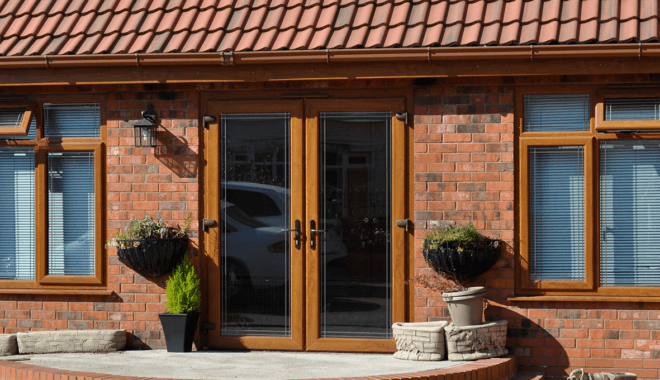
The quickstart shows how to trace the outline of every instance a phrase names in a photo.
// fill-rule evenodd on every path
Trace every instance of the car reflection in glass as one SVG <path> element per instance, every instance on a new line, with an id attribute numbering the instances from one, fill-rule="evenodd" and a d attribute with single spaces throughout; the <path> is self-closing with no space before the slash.
<path id="1" fill-rule="evenodd" d="M 230 296 L 236 295 L 248 289 L 283 286 L 289 281 L 289 254 L 293 233 L 284 231 L 290 228 L 285 211 L 289 194 L 289 190 L 278 186 L 233 181 L 224 183 L 222 189 L 226 199 L 222 201 L 223 214 L 225 260 L 223 274 L 226 293 Z M 342 259 L 348 256 L 341 223 L 337 218 L 327 220 L 325 228 L 327 232 L 323 234 L 326 262 Z"/>

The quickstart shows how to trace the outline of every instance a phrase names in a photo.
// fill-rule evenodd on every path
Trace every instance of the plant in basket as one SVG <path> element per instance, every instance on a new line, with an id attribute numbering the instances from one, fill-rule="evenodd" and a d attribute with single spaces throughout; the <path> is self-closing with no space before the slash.
<path id="1" fill-rule="evenodd" d="M 159 277 L 169 273 L 182 259 L 186 252 L 188 241 L 189 226 L 192 221 L 192 213 L 189 214 L 182 227 L 176 226 L 168 226 L 162 219 L 156 220 L 147 215 L 142 219 L 131 219 L 123 232 L 119 232 L 107 242 L 106 247 L 111 246 L 117 247 L 118 259 L 127 266 L 144 277 Z"/>
<path id="2" fill-rule="evenodd" d="M 413 277 L 411 281 L 429 289 L 442 292 L 443 300 L 447 302 L 452 321 L 457 326 L 470 326 L 482 324 L 483 299 L 485 292 L 485 287 L 467 287 L 466 284 L 491 268 L 500 257 L 501 249 L 501 241 L 488 238 L 480 234 L 471 222 L 464 226 L 448 225 L 439 230 L 427 233 L 423 241 L 424 257 L 428 265 L 435 273 L 431 276 L 421 275 Z"/>

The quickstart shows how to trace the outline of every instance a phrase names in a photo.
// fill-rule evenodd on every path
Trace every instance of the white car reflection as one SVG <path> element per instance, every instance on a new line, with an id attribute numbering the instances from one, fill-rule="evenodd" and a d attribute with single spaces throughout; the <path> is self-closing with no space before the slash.
<path id="1" fill-rule="evenodd" d="M 228 182 L 223 185 L 222 192 L 227 199 L 222 200 L 224 265 L 223 273 L 226 293 L 231 296 L 249 287 L 280 286 L 288 282 L 290 264 L 288 254 L 293 247 L 288 247 L 293 243 L 292 232 L 281 231 L 290 228 L 286 215 L 288 190 L 277 186 L 240 182 Z M 326 232 L 320 236 L 320 246 L 326 263 L 349 256 L 348 255 L 341 224 L 338 219 L 326 220 L 325 227 Z"/>

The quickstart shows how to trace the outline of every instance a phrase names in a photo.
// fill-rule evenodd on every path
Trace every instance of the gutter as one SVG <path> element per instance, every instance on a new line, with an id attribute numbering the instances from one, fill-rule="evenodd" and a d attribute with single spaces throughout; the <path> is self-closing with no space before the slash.
<path id="1" fill-rule="evenodd" d="M 545 59 L 624 58 L 660 57 L 660 43 L 630 43 L 624 44 L 590 45 L 539 45 L 484 47 L 438 47 L 363 49 L 291 50 L 281 51 L 194 53 L 154 53 L 79 55 L 55 55 L 8 57 L 0 57 L 0 69 L 15 69 L 44 68 L 48 69 L 92 67 L 132 67 L 217 65 L 221 66 L 300 63 L 319 64 L 368 62 L 441 62 L 463 60 L 529 60 L 533 62 Z"/>

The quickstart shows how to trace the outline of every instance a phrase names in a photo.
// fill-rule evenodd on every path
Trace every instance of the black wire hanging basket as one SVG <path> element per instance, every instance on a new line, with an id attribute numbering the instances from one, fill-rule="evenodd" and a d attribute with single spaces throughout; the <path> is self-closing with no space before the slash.
<path id="1" fill-rule="evenodd" d="M 496 263 L 500 256 L 501 252 L 501 240 L 484 238 L 480 240 L 469 242 L 453 242 L 447 241 L 443 242 L 430 240 L 424 240 L 424 257 L 426 261 L 433 270 L 440 274 L 447 275 L 456 279 L 461 282 L 471 281 L 488 270 Z M 430 248 L 431 246 L 439 248 Z"/>
<path id="2" fill-rule="evenodd" d="M 139 274 L 145 277 L 159 277 L 169 273 L 180 263 L 186 252 L 188 242 L 188 238 L 173 238 L 171 239 L 152 239 L 130 240 L 117 240 L 118 246 L 117 253 L 119 261 Z"/>

